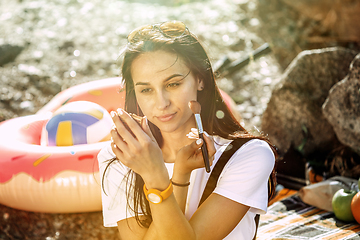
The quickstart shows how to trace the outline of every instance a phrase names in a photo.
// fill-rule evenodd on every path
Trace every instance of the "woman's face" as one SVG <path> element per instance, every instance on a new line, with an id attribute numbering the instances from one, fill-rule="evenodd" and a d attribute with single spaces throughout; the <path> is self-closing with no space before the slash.
<path id="1" fill-rule="evenodd" d="M 203 82 L 195 77 L 190 70 L 185 64 L 183 60 L 174 53 L 171 53 L 161 50 L 153 52 L 149 52 L 142 54 L 135 59 L 131 66 L 131 74 L 133 79 L 136 98 L 139 105 L 145 116 L 163 132 L 173 132 L 179 130 L 189 131 L 190 127 L 194 127 L 194 119 L 191 111 L 188 106 L 188 102 L 192 100 L 197 100 L 197 91 L 202 90 Z"/>

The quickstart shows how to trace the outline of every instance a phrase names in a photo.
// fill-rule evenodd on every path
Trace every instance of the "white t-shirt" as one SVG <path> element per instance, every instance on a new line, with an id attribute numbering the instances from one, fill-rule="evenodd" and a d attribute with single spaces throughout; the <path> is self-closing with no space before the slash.
<path id="1" fill-rule="evenodd" d="M 250 206 L 250 209 L 239 223 L 224 240 L 241 239 L 248 240 L 253 238 L 256 228 L 254 218 L 256 214 L 262 214 L 266 213 L 268 201 L 267 190 L 269 176 L 273 168 L 275 160 L 274 155 L 270 147 L 265 141 L 255 139 L 249 141 L 236 151 L 225 166 L 220 176 L 214 192 L 220 195 L 245 205 Z M 103 221 L 105 227 L 116 227 L 118 221 L 135 216 L 127 207 L 126 193 L 125 189 L 126 181 L 123 181 L 124 176 L 128 173 L 129 169 L 120 162 L 116 161 L 107 169 L 102 188 Z M 189 220 L 196 210 L 210 174 L 204 168 L 194 170 L 191 174 L 187 203 L 185 213 L 186 218 Z M 110 145 L 101 150 L 98 156 L 100 171 L 100 178 L 101 180 L 108 160 L 115 156 Z M 215 165 L 221 155 L 231 141 L 218 137 L 214 137 L 216 150 L 215 158 L 211 170 Z M 171 178 L 173 171 L 174 163 L 165 163 Z"/>

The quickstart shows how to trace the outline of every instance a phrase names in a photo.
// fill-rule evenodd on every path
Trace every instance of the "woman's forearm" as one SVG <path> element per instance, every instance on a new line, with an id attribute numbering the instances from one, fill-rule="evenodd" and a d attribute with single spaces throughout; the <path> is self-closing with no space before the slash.
<path id="1" fill-rule="evenodd" d="M 159 204 L 149 203 L 150 205 L 153 220 L 150 227 L 145 235 L 144 239 L 195 239 L 195 235 L 193 230 L 189 222 L 184 215 L 187 197 L 187 193 L 188 187 L 173 186 L 173 194 L 168 198 L 163 201 Z M 190 173 L 183 175 L 179 175 L 174 172 L 174 182 L 179 183 L 185 183 L 189 181 L 190 177 Z M 169 180 L 167 177 L 167 181 L 163 180 L 161 182 L 157 182 L 155 179 L 152 181 L 153 187 L 161 190 L 165 190 L 165 185 L 169 185 Z M 148 180 L 144 180 L 147 187 Z"/>
<path id="2" fill-rule="evenodd" d="M 174 195 L 177 202 L 179 206 L 183 213 L 185 213 L 187 198 L 189 186 L 185 186 L 190 180 L 190 173 L 186 175 L 177 175 L 175 171 L 172 179 L 174 191 Z"/>
<path id="3" fill-rule="evenodd" d="M 152 212 L 153 221 L 144 238 L 144 239 L 149 240 L 156 239 L 160 239 L 169 240 L 167 239 L 181 240 L 185 239 L 187 240 L 196 239 L 195 233 L 188 220 L 186 219 L 184 214 L 177 202 L 173 193 L 173 195 L 161 203 L 159 204 L 154 204 L 150 203 L 150 207 Z"/>

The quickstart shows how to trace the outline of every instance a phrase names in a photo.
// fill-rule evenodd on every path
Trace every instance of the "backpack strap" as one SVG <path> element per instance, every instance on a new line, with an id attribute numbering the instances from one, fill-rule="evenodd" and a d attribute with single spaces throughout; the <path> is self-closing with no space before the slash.
<path id="1" fill-rule="evenodd" d="M 208 180 L 204 191 L 200 201 L 198 207 L 207 199 L 214 190 L 217 184 L 218 179 L 223 169 L 228 161 L 235 152 L 244 144 L 251 139 L 235 139 L 230 143 L 220 157 L 213 169 Z"/>

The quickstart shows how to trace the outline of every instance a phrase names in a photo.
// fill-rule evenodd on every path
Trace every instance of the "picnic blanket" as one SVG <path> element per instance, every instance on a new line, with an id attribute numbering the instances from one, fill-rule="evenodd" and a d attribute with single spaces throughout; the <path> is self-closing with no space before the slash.
<path id="1" fill-rule="evenodd" d="M 257 240 L 268 239 L 297 239 L 301 240 L 314 239 L 325 239 L 336 240 L 340 239 L 353 240 L 360 240 L 360 225 L 355 222 L 347 223 L 337 220 L 332 212 L 328 212 L 304 203 L 296 193 L 294 195 L 272 204 L 268 209 L 267 214 L 261 216 L 257 236 Z"/>

